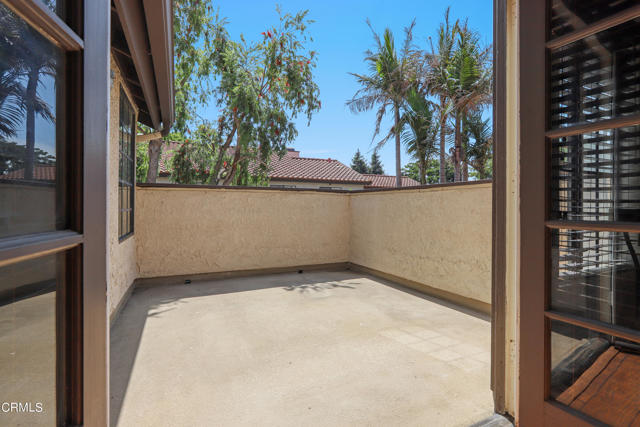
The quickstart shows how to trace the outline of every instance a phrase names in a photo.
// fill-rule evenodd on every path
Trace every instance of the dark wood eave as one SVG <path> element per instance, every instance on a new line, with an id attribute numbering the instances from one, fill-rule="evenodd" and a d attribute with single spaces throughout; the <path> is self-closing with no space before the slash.
<path id="1" fill-rule="evenodd" d="M 169 133 L 174 117 L 173 52 L 173 38 L 172 23 L 173 9 L 171 0 L 113 0 L 115 16 L 114 23 L 115 30 L 112 36 L 112 49 L 126 83 L 130 90 L 140 111 L 139 121 L 165 134 Z M 122 41 L 118 36 L 120 32 L 124 36 Z"/>

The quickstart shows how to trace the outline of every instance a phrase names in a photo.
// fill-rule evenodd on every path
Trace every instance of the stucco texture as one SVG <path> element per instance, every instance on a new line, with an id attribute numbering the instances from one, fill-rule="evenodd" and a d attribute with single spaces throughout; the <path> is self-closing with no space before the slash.
<path id="1" fill-rule="evenodd" d="M 492 184 L 478 184 L 413 190 L 351 194 L 351 211 L 350 262 L 489 304 L 491 300 Z"/>
<path id="2" fill-rule="evenodd" d="M 304 265 L 348 262 L 350 217 L 348 195 L 313 191 L 308 192 L 271 190 L 156 188 L 138 188 L 136 193 L 136 228 L 137 258 L 141 277 L 156 277 L 297 266 Z"/>
<path id="3" fill-rule="evenodd" d="M 114 74 L 110 95 L 110 113 L 109 122 L 110 142 L 109 149 L 108 202 L 108 232 L 108 291 L 109 313 L 113 314 L 124 296 L 137 277 L 138 273 L 136 262 L 136 237 L 134 228 L 134 234 L 120 243 L 118 233 L 118 225 L 119 211 L 118 198 L 119 176 L 119 117 L 120 87 L 124 88 L 131 104 L 135 110 L 135 105 L 123 81 L 116 62 L 111 58 L 111 68 Z"/>

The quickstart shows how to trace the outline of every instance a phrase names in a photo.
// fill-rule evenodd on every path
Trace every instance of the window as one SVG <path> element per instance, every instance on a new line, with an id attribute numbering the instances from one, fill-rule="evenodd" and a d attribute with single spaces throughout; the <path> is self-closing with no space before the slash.
<path id="1" fill-rule="evenodd" d="M 134 193 L 135 171 L 135 113 L 122 87 L 120 93 L 119 138 L 119 232 L 118 234 L 121 241 L 133 233 L 134 229 Z"/>

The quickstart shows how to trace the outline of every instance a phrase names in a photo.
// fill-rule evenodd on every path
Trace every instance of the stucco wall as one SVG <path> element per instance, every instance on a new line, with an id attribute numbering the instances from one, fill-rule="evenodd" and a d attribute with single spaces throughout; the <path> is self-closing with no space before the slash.
<path id="1" fill-rule="evenodd" d="M 425 189 L 351 194 L 351 217 L 350 262 L 468 298 L 491 304 L 492 189 L 491 184 L 475 184 Z"/>
<path id="2" fill-rule="evenodd" d="M 143 278 L 284 267 L 343 262 L 349 262 L 487 304 L 491 304 L 491 216 L 492 202 L 491 183 L 411 190 L 358 193 L 339 193 L 274 190 L 138 187 L 136 194 L 136 239 L 139 276 Z"/>
<path id="3" fill-rule="evenodd" d="M 141 277 L 152 277 L 285 267 L 304 265 L 347 262 L 349 254 L 350 215 L 348 195 L 328 192 L 234 189 L 152 188 L 138 187 L 136 194 L 136 228 L 137 258 Z"/>
<path id="4" fill-rule="evenodd" d="M 135 104 L 123 81 L 122 77 L 115 61 L 111 57 L 111 68 L 114 74 L 112 82 L 110 97 L 110 104 L 109 133 L 110 131 L 108 190 L 108 222 L 107 226 L 108 234 L 108 291 L 109 313 L 112 314 L 138 275 L 136 260 L 136 235 L 137 231 L 134 227 L 134 234 L 120 243 L 118 233 L 118 218 L 119 211 L 118 198 L 119 176 L 119 116 L 120 88 L 123 87 L 131 104 L 135 108 Z"/>

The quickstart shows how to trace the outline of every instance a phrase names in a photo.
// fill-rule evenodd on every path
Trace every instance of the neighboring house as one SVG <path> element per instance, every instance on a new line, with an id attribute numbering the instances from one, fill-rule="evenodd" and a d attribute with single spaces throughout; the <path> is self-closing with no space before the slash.
<path id="1" fill-rule="evenodd" d="M 297 188 L 347 190 L 362 190 L 368 188 L 395 188 L 395 176 L 383 175 L 361 174 L 335 159 L 300 157 L 300 152 L 288 147 L 287 153 L 281 158 L 274 156 L 271 162 L 271 170 L 269 174 L 270 187 L 279 188 Z M 180 143 L 176 142 L 165 143 L 159 163 L 159 170 L 158 183 L 170 183 L 170 161 L 175 153 L 179 149 Z M 408 177 L 403 177 L 402 186 L 416 186 L 421 184 Z"/>
<path id="2" fill-rule="evenodd" d="M 396 188 L 396 177 L 392 175 L 363 174 L 363 176 L 371 180 L 371 183 L 365 186 L 365 188 L 379 189 L 380 188 Z M 402 176 L 401 187 L 412 187 L 419 186 L 421 185 L 418 181 L 406 176 Z"/>

